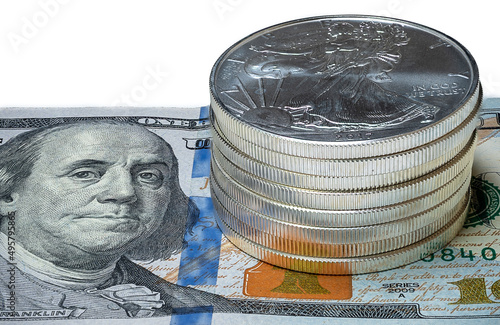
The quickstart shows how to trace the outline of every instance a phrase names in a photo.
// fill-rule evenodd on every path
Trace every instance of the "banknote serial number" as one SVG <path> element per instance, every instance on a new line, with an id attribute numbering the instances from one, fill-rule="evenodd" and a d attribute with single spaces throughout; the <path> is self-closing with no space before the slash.
<path id="1" fill-rule="evenodd" d="M 463 248 L 461 248 L 459 253 L 456 253 L 450 248 L 441 249 L 440 254 L 433 253 L 422 259 L 422 261 L 426 262 L 430 262 L 434 261 L 434 259 L 439 257 L 443 261 L 450 262 L 459 259 L 468 259 L 472 261 L 476 258 L 481 258 L 485 260 L 495 260 L 497 256 L 495 249 L 488 247 L 484 247 L 481 251 L 480 257 L 473 254 L 472 250 L 467 251 Z"/>

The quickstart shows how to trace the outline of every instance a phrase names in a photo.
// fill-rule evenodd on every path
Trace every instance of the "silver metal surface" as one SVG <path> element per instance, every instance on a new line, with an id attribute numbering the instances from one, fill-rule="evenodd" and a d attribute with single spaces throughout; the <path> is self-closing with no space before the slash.
<path id="1" fill-rule="evenodd" d="M 458 204 L 450 206 L 444 203 L 426 212 L 396 221 L 377 225 L 369 225 L 356 227 L 336 228 L 313 227 L 285 222 L 256 213 L 233 201 L 229 204 L 227 199 L 219 200 L 216 195 L 212 196 L 215 208 L 221 220 L 238 234 L 262 246 L 283 252 L 297 255 L 321 257 L 355 257 L 382 253 L 410 245 L 431 235 L 440 229 L 446 224 L 460 211 L 464 209 L 468 202 L 469 195 L 467 191 L 460 199 Z"/>
<path id="2" fill-rule="evenodd" d="M 458 204 L 458 200 L 467 190 L 470 185 L 471 176 L 470 170 L 458 175 L 447 184 L 425 195 L 412 200 L 388 206 L 376 208 L 351 210 L 325 210 L 305 208 L 284 204 L 261 196 L 236 183 L 231 182 L 217 174 L 211 172 L 210 183 L 212 192 L 220 199 L 227 197 L 231 198 L 255 212 L 283 221 L 296 224 L 319 227 L 352 227 L 381 224 L 398 220 L 424 212 L 437 206 L 450 197 L 454 198 L 450 204 Z"/>
<path id="3" fill-rule="evenodd" d="M 252 256 L 263 261 L 277 266 L 302 272 L 336 275 L 347 274 L 358 274 L 383 271 L 394 268 L 414 262 L 440 249 L 453 239 L 463 226 L 465 220 L 467 216 L 468 204 L 465 209 L 454 217 L 449 223 L 439 230 L 428 237 L 411 245 L 385 253 L 360 257 L 332 258 L 310 257 L 286 253 L 265 247 L 254 242 L 240 235 L 222 221 L 216 216 L 217 221 L 224 234 L 232 243 L 243 251 Z"/>
<path id="4" fill-rule="evenodd" d="M 212 120 L 213 129 L 213 150 L 219 161 L 226 159 L 243 169 L 256 176 L 276 183 L 299 188 L 326 190 L 350 190 L 363 189 L 386 186 L 395 184 L 419 177 L 441 166 L 450 160 L 462 150 L 469 140 L 476 127 L 479 104 L 470 116 L 457 128 L 443 137 L 426 145 L 397 154 L 360 159 L 341 160 L 325 159 L 314 159 L 287 155 L 268 150 L 257 146 L 239 137 L 237 143 L 231 144 L 219 130 L 216 119 Z"/>
<path id="5" fill-rule="evenodd" d="M 464 47 L 450 37 L 430 28 L 410 22 L 384 17 L 344 15 L 309 18 L 283 23 L 254 33 L 229 48 L 214 65 L 210 79 L 211 105 L 210 118 L 213 134 L 210 184 L 218 223 L 226 236 L 245 252 L 272 264 L 299 271 L 326 274 L 355 274 L 379 271 L 410 263 L 438 249 L 453 238 L 463 224 L 470 200 L 469 188 L 473 158 L 477 140 L 476 124 L 482 93 L 475 61 Z"/>
<path id="6" fill-rule="evenodd" d="M 451 161 L 434 171 L 416 179 L 400 184 L 375 189 L 354 191 L 326 191 L 303 189 L 292 187 L 270 182 L 249 173 L 231 163 L 224 164 L 212 156 L 212 170 L 218 175 L 217 179 L 225 178 L 234 183 L 236 182 L 258 194 L 283 203 L 296 206 L 317 209 L 339 210 L 364 209 L 386 206 L 414 199 L 427 194 L 432 191 L 443 186 L 448 183 L 459 174 L 470 173 L 477 137 L 474 133 L 465 148 L 455 157 Z"/>
<path id="7" fill-rule="evenodd" d="M 433 141 L 452 131 L 467 118 L 481 97 L 476 63 L 464 47 L 446 35 L 421 25 L 395 19 L 366 16 L 332 16 L 293 21 L 270 27 L 249 36 L 236 44 L 223 54 L 216 63 L 211 74 L 211 106 L 222 131 L 232 143 L 233 136 L 239 136 L 259 146 L 282 153 L 311 158 L 344 159 L 379 156 L 405 151 Z"/>

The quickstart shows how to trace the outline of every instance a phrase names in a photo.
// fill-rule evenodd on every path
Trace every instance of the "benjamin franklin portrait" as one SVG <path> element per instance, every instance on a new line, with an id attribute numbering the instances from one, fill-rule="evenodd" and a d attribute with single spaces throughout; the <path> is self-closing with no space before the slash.
<path id="1" fill-rule="evenodd" d="M 199 213 L 194 203 L 183 193 L 178 181 L 179 165 L 171 146 L 160 137 L 140 125 L 109 120 L 102 120 L 60 124 L 36 129 L 18 135 L 0 146 L 0 202 L 1 270 L 11 270 L 15 275 L 15 283 L 10 283 L 6 271 L 0 278 L 0 310 L 9 311 L 66 310 L 71 317 L 88 318 L 113 318 L 158 316 L 181 312 L 197 312 L 206 308 L 215 311 L 233 311 L 233 305 L 221 296 L 169 283 L 131 261 L 149 261 L 167 258 L 185 248 L 184 233 L 190 230 Z M 16 300 L 12 303 L 13 294 Z"/>

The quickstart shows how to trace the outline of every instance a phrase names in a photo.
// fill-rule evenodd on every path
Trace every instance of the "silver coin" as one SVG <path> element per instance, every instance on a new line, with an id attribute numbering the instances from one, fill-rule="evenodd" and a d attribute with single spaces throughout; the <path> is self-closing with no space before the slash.
<path id="1" fill-rule="evenodd" d="M 237 135 L 259 146 L 291 155 L 313 158 L 344 159 L 385 155 L 405 151 L 433 141 L 454 130 L 471 112 L 481 97 L 477 67 L 473 58 L 465 48 L 452 38 L 428 27 L 396 19 L 366 16 L 330 16 L 293 21 L 273 26 L 250 35 L 227 50 L 214 65 L 210 79 L 211 105 L 222 130 L 230 140 L 233 135 Z"/>
<path id="2" fill-rule="evenodd" d="M 442 204 L 424 213 L 388 223 L 345 228 L 331 228 L 313 227 L 283 222 L 252 211 L 234 201 L 227 205 L 227 200 L 219 200 L 217 196 L 212 196 L 215 208 L 220 219 L 238 234 L 262 246 L 287 253 L 306 256 L 325 257 L 354 257 L 378 254 L 393 250 L 410 245 L 429 236 L 440 229 L 446 224 L 458 213 L 465 208 L 468 202 L 469 194 L 467 193 L 461 198 L 459 203 L 447 210 L 441 209 L 447 204 Z"/>
<path id="3" fill-rule="evenodd" d="M 331 258 L 311 257 L 286 253 L 265 247 L 247 239 L 239 234 L 229 227 L 215 215 L 217 221 L 225 236 L 237 247 L 248 254 L 260 260 L 277 266 L 302 272 L 321 274 L 337 275 L 348 274 L 359 274 L 383 271 L 412 263 L 442 248 L 453 239 L 463 226 L 465 220 L 467 216 L 468 204 L 465 209 L 446 225 L 442 228 L 428 237 L 411 245 L 395 250 L 380 254 L 359 257 L 343 258 Z"/>
<path id="4" fill-rule="evenodd" d="M 424 146 L 419 147 L 397 154 L 360 159 L 341 160 L 313 159 L 282 154 L 259 147 L 239 137 L 238 142 L 231 144 L 220 131 L 216 120 L 212 120 L 212 133 L 214 153 L 221 160 L 226 159 L 252 174 L 258 177 L 281 184 L 301 188 L 325 190 L 351 190 L 387 186 L 403 182 L 423 175 L 441 166 L 460 152 L 469 140 L 476 127 L 479 104 L 472 113 L 458 128 L 441 138 Z"/>
<path id="5" fill-rule="evenodd" d="M 469 187 L 471 179 L 471 174 L 465 172 L 456 176 L 453 180 L 444 186 L 428 193 L 428 194 L 412 200 L 388 206 L 376 208 L 351 210 L 324 210 L 299 207 L 282 203 L 259 195 L 236 183 L 229 181 L 225 178 L 212 172 L 210 176 L 210 185 L 213 195 L 221 199 L 230 197 L 255 212 L 280 220 L 291 223 L 320 227 L 353 227 L 380 224 L 397 220 L 424 212 L 444 202 L 448 202 L 448 209 L 459 203 L 459 198 L 463 196 Z M 449 201 L 444 201 L 449 197 L 454 198 Z"/>
<path id="6" fill-rule="evenodd" d="M 471 172 L 472 162 L 477 139 L 475 133 L 465 148 L 455 157 L 451 161 L 434 171 L 416 179 L 400 184 L 375 189 L 354 191 L 325 191 L 295 188 L 267 181 L 250 174 L 231 163 L 225 164 L 212 157 L 212 170 L 218 175 L 217 179 L 225 178 L 232 182 L 236 182 L 258 194 L 283 203 L 303 207 L 318 209 L 339 210 L 372 208 L 390 205 L 410 200 L 424 195 L 448 183 L 457 175 Z"/>
<path id="7" fill-rule="evenodd" d="M 465 147 L 475 127 L 475 119 L 460 128 L 430 145 L 424 146 L 399 154 L 377 157 L 373 159 L 331 160 L 309 159 L 273 153 L 257 149 L 262 153 L 261 160 L 256 160 L 230 145 L 218 131 L 215 122 L 212 134 L 212 153 L 222 165 L 227 165 L 229 161 L 257 177 L 276 183 L 299 188 L 336 191 L 349 190 L 359 190 L 387 186 L 401 183 L 421 176 L 438 168 L 458 154 Z"/>

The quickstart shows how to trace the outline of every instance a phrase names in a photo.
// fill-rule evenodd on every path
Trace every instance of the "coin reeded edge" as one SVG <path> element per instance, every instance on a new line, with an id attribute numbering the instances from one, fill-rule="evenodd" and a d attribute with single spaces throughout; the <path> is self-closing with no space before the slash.
<path id="1" fill-rule="evenodd" d="M 339 210 L 371 208 L 390 205 L 409 200 L 426 194 L 434 189 L 442 186 L 452 180 L 456 175 L 461 174 L 466 170 L 470 169 L 477 140 L 477 136 L 475 132 L 466 147 L 455 157 L 449 162 L 433 172 L 411 181 L 386 187 L 362 191 L 346 191 L 338 192 L 301 189 L 270 182 L 250 174 L 231 163 L 223 166 L 216 159 L 212 159 L 213 164 L 212 169 L 230 181 L 241 185 L 260 195 L 288 204 L 311 208 Z"/>
<path id="2" fill-rule="evenodd" d="M 253 257 L 273 265 L 301 272 L 334 275 L 359 274 L 383 271 L 412 263 L 419 260 L 436 251 L 442 248 L 454 238 L 462 228 L 467 216 L 469 204 L 467 206 L 463 213 L 436 232 L 430 236 L 418 242 L 400 249 L 380 254 L 354 258 L 330 258 L 308 257 L 280 252 L 257 244 L 241 236 L 222 222 L 217 215 L 215 217 L 226 238 L 243 251 Z"/>
<path id="3" fill-rule="evenodd" d="M 349 189 L 359 189 L 392 185 L 406 181 L 423 175 L 441 166 L 460 152 L 469 140 L 476 127 L 479 105 L 476 105 L 475 109 L 467 119 L 458 127 L 448 134 L 426 145 L 398 154 L 361 159 L 342 160 L 332 159 L 315 159 L 291 156 L 258 147 L 239 137 L 237 143 L 231 144 L 220 131 L 215 118 L 211 118 L 213 141 L 213 145 L 223 156 L 256 176 L 285 185 L 314 189 L 336 190 Z"/>
<path id="4" fill-rule="evenodd" d="M 408 201 L 384 207 L 365 209 L 337 210 L 327 210 L 313 209 L 289 205 L 261 196 L 236 183 L 229 182 L 227 179 L 219 178 L 211 170 L 210 183 L 214 190 L 223 191 L 226 196 L 232 197 L 239 202 L 252 210 L 279 220 L 298 224 L 314 226 L 327 226 L 334 224 L 338 227 L 345 227 L 358 226 L 368 224 L 379 224 L 396 220 L 409 216 L 420 213 L 441 203 L 444 198 L 449 197 L 455 193 L 457 188 L 468 187 L 471 179 L 471 172 L 458 175 L 449 183 L 421 197 Z"/>
<path id="5" fill-rule="evenodd" d="M 277 236 L 285 236 L 304 241 L 313 240 L 320 243 L 355 243 L 366 242 L 380 239 L 398 234 L 405 234 L 424 227 L 432 223 L 448 212 L 460 206 L 463 199 L 467 194 L 468 186 L 463 186 L 459 189 L 451 196 L 445 199 L 437 205 L 417 214 L 405 216 L 399 219 L 384 223 L 373 224 L 367 223 L 358 226 L 344 227 L 339 227 L 335 224 L 331 224 L 327 226 L 313 226 L 289 222 L 278 219 L 256 212 L 232 198 L 228 196 L 221 190 L 214 186 L 212 189 L 212 197 L 216 199 L 219 205 L 223 207 L 232 216 L 255 230 Z"/>
<path id="6" fill-rule="evenodd" d="M 356 257 L 383 253 L 410 245 L 429 236 L 443 227 L 465 209 L 470 194 L 466 193 L 461 199 L 459 204 L 455 205 L 449 210 L 433 214 L 434 218 L 427 223 L 414 227 L 410 227 L 405 224 L 396 222 L 386 226 L 382 225 L 368 226 L 353 228 L 332 228 L 294 227 L 294 225 L 275 224 L 264 218 L 258 219 L 251 225 L 245 222 L 241 216 L 246 212 L 239 210 L 234 214 L 224 207 L 217 197 L 213 196 L 214 206 L 221 221 L 241 236 L 260 245 L 286 253 L 305 256 L 324 257 Z"/>

